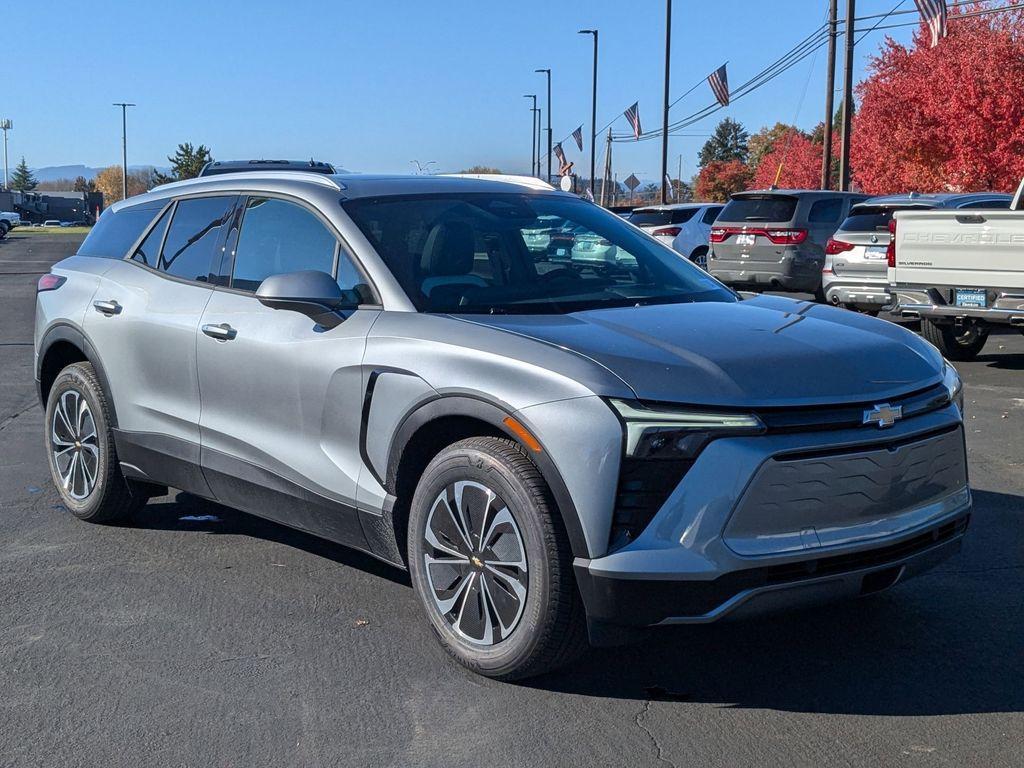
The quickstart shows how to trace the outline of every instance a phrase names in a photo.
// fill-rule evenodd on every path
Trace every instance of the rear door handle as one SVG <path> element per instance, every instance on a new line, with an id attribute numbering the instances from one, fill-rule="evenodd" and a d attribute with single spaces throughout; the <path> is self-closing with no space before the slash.
<path id="1" fill-rule="evenodd" d="M 225 322 L 220 324 L 207 324 L 202 326 L 202 332 L 209 337 L 222 341 L 233 340 L 237 335 L 237 331 Z"/>
<path id="2" fill-rule="evenodd" d="M 93 304 L 95 310 L 107 316 L 119 315 L 122 310 L 122 306 L 115 300 L 108 300 L 106 301 L 95 301 Z"/>

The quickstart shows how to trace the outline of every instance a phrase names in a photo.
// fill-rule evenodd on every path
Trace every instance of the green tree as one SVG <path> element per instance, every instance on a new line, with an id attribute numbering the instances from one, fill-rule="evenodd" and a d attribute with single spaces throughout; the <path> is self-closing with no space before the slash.
<path id="1" fill-rule="evenodd" d="M 468 174 L 501 174 L 501 169 L 480 165 L 475 165 L 461 171 L 459 173 Z"/>
<path id="2" fill-rule="evenodd" d="M 749 155 L 748 162 L 755 173 L 764 157 L 780 148 L 779 142 L 789 140 L 790 135 L 798 135 L 808 137 L 805 133 L 795 126 L 779 122 L 771 127 L 765 127 L 751 136 L 749 140 Z M 821 143 L 820 139 L 816 142 Z"/>
<path id="3" fill-rule="evenodd" d="M 713 134 L 704 145 L 699 154 L 699 163 L 701 167 L 713 162 L 728 162 L 736 160 L 746 163 L 749 153 L 749 134 L 739 122 L 731 118 L 726 118 L 718 124 Z"/>
<path id="4" fill-rule="evenodd" d="M 95 182 L 87 179 L 83 176 L 77 176 L 73 183 L 73 190 L 77 192 L 90 192 L 95 191 Z"/>
<path id="5" fill-rule="evenodd" d="M 27 165 L 25 158 L 22 157 L 13 174 L 10 183 L 11 189 L 21 191 L 31 191 L 37 187 L 38 183 L 32 172 Z"/>
<path id="6" fill-rule="evenodd" d="M 175 154 L 167 158 L 171 165 L 171 174 L 163 174 L 154 170 L 154 180 L 158 185 L 197 177 L 205 165 L 213 160 L 210 151 L 204 144 L 194 147 L 189 141 L 178 145 Z"/>

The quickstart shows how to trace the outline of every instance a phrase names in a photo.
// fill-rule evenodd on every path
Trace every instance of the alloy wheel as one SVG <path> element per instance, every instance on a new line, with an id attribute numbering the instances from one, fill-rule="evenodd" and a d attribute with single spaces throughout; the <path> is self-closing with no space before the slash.
<path id="1" fill-rule="evenodd" d="M 526 550 L 519 526 L 505 502 L 491 489 L 476 481 L 457 481 L 445 487 L 434 501 L 427 518 L 424 534 L 424 568 L 435 607 L 449 627 L 462 639 L 474 645 L 491 646 L 509 637 L 517 626 L 524 610 L 529 584 Z"/>
<path id="2" fill-rule="evenodd" d="M 99 467 L 99 439 L 94 418 L 87 402 L 80 392 L 70 389 L 60 394 L 53 412 L 50 434 L 52 460 L 64 491 L 72 498 L 79 501 L 88 497 L 96 487 Z"/>

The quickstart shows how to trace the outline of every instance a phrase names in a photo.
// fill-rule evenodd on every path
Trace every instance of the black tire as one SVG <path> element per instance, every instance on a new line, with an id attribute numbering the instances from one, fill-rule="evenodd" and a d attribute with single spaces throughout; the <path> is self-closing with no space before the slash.
<path id="1" fill-rule="evenodd" d="M 952 325 L 939 325 L 924 317 L 921 322 L 921 332 L 923 337 L 932 344 L 948 359 L 952 361 L 969 361 L 974 359 L 981 351 L 985 345 L 989 334 L 989 330 L 977 325 L 972 325 L 958 334 Z"/>
<path id="2" fill-rule="evenodd" d="M 699 247 L 690 255 L 690 261 L 707 272 L 708 266 L 708 261 L 707 261 L 709 250 L 707 247 Z"/>
<path id="3" fill-rule="evenodd" d="M 10 226 L 6 220 L 0 220 L 0 239 L 5 238 L 9 231 Z"/>
<path id="4" fill-rule="evenodd" d="M 49 392 L 45 416 L 44 442 L 52 479 L 64 505 L 78 518 L 90 522 L 108 524 L 122 522 L 146 502 L 146 495 L 133 488 L 121 472 L 114 443 L 107 399 L 90 363 L 80 362 L 68 366 L 58 374 Z M 62 414 L 75 413 L 71 420 L 82 427 L 72 426 Z M 90 473 L 94 480 L 91 489 L 88 483 Z M 58 449 L 65 455 L 59 457 L 55 454 Z M 80 462 L 72 468 L 70 461 Z M 78 428 L 77 434 L 68 430 Z"/>
<path id="5" fill-rule="evenodd" d="M 409 562 L 413 585 L 441 646 L 462 665 L 479 674 L 504 681 L 535 676 L 569 663 L 587 648 L 583 605 L 573 576 L 571 548 L 547 484 L 522 447 L 508 438 L 478 437 L 460 441 L 443 450 L 430 462 L 419 482 L 411 505 L 408 535 Z M 497 503 L 455 505 L 469 531 L 469 550 L 477 552 L 456 568 L 434 562 L 429 577 L 425 557 L 445 556 L 447 550 L 438 550 L 426 540 L 429 519 L 435 539 L 440 542 L 431 513 L 435 508 L 443 518 L 442 494 L 448 501 L 447 509 L 452 509 L 455 483 L 467 483 L 461 501 L 470 487 L 476 495 L 482 485 L 497 496 Z M 502 560 L 518 557 L 514 545 L 523 544 L 526 567 L 518 573 L 526 574 L 525 597 L 506 635 L 499 617 L 499 605 L 510 615 L 520 603 L 507 587 L 497 600 L 489 597 L 492 584 L 500 586 L 507 582 L 488 573 L 487 552 L 492 556 L 507 534 L 513 544 L 503 544 Z M 462 612 L 455 621 L 458 602 L 444 615 L 440 602 L 441 596 L 462 595 L 463 609 L 478 617 L 487 612 L 486 625 L 495 625 L 496 642 L 475 642 L 461 630 Z M 510 534 L 499 533 L 477 547 L 474 530 L 494 526 L 505 507 L 515 522 Z M 446 545 L 458 539 L 462 532 L 449 526 L 450 538 L 441 531 Z M 449 582 L 449 589 L 435 592 L 430 579 Z M 467 581 L 464 592 L 453 587 Z"/>

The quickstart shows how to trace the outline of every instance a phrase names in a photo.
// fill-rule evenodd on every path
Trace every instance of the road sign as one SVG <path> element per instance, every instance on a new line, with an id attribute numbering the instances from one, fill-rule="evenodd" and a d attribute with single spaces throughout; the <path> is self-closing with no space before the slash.
<path id="1" fill-rule="evenodd" d="M 625 186 L 632 192 L 639 186 L 641 182 L 634 174 L 630 174 L 630 175 L 624 182 Z"/>

